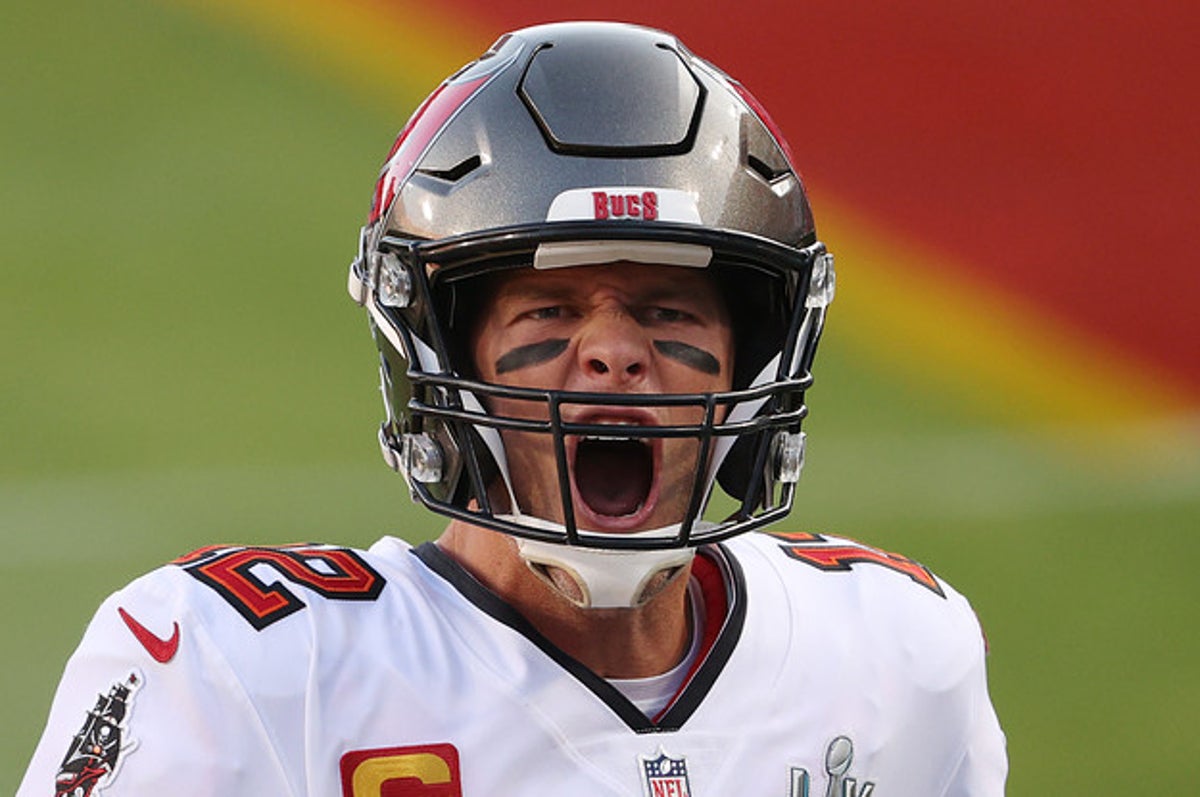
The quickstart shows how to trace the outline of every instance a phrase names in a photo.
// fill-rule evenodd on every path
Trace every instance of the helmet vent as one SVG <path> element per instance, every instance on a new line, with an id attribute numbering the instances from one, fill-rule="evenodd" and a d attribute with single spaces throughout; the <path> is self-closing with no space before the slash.
<path id="1" fill-rule="evenodd" d="M 774 168 L 764 161 L 752 154 L 747 155 L 747 164 L 750 169 L 768 182 L 772 182 L 788 174 L 789 169 L 778 169 Z"/>
<path id="2" fill-rule="evenodd" d="M 481 157 L 476 154 L 447 169 L 439 169 L 423 168 L 416 170 L 425 175 L 450 182 L 457 182 L 482 165 Z"/>

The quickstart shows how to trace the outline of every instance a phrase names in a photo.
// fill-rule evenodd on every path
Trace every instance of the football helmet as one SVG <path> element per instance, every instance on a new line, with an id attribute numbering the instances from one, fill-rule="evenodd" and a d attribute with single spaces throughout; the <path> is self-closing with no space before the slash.
<path id="1" fill-rule="evenodd" d="M 804 456 L 805 389 L 834 285 L 833 257 L 818 239 L 807 196 L 783 139 L 761 106 L 741 85 L 689 51 L 671 34 L 632 25 L 588 22 L 541 25 L 505 35 L 477 60 L 450 77 L 420 106 L 399 134 L 378 179 L 349 279 L 349 293 L 367 311 L 378 348 L 386 418 L 378 434 L 385 459 L 407 479 L 413 498 L 434 511 L 518 537 L 530 558 L 563 547 L 672 555 L 776 521 L 790 511 Z M 644 395 L 527 389 L 484 382 L 475 375 L 467 344 L 484 277 L 509 268 L 549 269 L 620 261 L 708 268 L 729 307 L 735 342 L 733 389 L 715 393 Z M 570 438 L 613 442 L 630 438 L 629 427 L 568 422 L 562 410 L 570 406 L 695 406 L 697 424 L 636 427 L 636 438 L 694 438 L 696 475 L 685 515 L 667 529 L 625 535 L 580 528 L 572 506 Z M 553 438 L 558 472 L 544 475 L 558 486 L 563 515 L 553 521 L 524 514 L 509 471 L 504 437 L 516 431 Z M 499 398 L 541 407 L 539 419 L 499 416 L 492 407 Z M 717 483 L 727 497 L 710 501 Z"/>

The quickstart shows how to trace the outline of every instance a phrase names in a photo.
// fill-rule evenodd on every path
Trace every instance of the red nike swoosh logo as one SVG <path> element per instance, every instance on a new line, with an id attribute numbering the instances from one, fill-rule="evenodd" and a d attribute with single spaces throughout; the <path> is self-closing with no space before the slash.
<path id="1" fill-rule="evenodd" d="M 171 637 L 164 639 L 159 637 L 145 627 L 122 608 L 118 606 L 118 612 L 128 628 L 156 662 L 165 664 L 175 656 L 179 646 L 180 638 L 180 630 L 177 622 L 173 624 L 173 631 Z"/>

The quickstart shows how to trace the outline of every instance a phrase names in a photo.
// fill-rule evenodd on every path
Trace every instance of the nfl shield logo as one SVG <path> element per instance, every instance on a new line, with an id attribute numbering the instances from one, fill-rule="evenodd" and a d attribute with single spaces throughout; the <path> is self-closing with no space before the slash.
<path id="1" fill-rule="evenodd" d="M 690 789 L 685 757 L 674 758 L 668 755 L 663 748 L 659 746 L 658 755 L 654 758 L 640 756 L 644 787 L 646 797 L 690 797 Z"/>

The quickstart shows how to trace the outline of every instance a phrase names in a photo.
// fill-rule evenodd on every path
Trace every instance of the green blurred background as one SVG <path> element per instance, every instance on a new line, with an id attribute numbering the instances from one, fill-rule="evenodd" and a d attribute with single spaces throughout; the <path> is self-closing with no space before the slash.
<path id="1" fill-rule="evenodd" d="M 345 273 L 380 161 L 414 104 L 378 103 L 320 65 L 187 8 L 144 0 L 102 3 L 16 1 L 1 10 L 0 233 L 6 256 L 0 275 L 0 333 L 3 337 L 0 427 L 0 637 L 4 673 L 0 681 L 0 790 L 15 789 L 37 739 L 62 666 L 102 597 L 157 564 L 206 543 L 318 540 L 364 547 L 387 532 L 418 541 L 437 532 L 442 521 L 410 508 L 401 482 L 379 461 L 374 435 L 381 412 L 366 321 L 345 294 Z M 1192 793 L 1200 779 L 1197 607 L 1200 603 L 1200 456 L 1175 426 L 1145 437 L 1145 462 L 1048 443 L 1035 426 L 998 425 L 991 415 L 888 364 L 839 329 L 836 305 L 811 394 L 810 455 L 794 527 L 844 533 L 925 561 L 972 598 L 990 638 L 992 694 L 1010 739 L 1010 795 Z M 854 263 L 842 260 L 842 291 L 853 290 Z"/>

